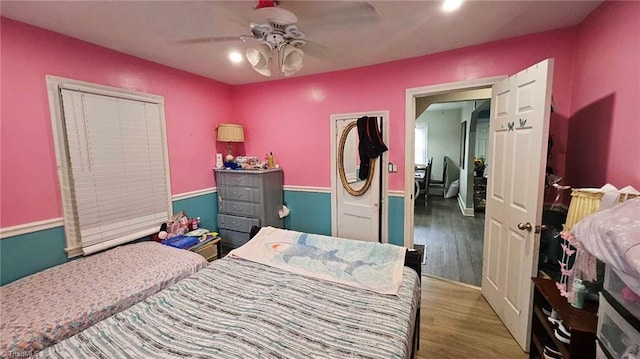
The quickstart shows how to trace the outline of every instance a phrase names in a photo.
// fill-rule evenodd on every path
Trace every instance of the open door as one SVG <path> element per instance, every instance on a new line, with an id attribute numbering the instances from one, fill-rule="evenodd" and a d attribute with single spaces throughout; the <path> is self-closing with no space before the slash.
<path id="1" fill-rule="evenodd" d="M 546 164 L 553 69 L 553 59 L 547 59 L 496 84 L 493 88 L 489 134 L 489 159 L 483 259 L 482 293 L 524 351 L 528 352 L 531 321 L 531 308 L 533 292 L 531 277 L 536 276 L 540 236 L 539 231 L 542 214 L 545 168 Z"/>

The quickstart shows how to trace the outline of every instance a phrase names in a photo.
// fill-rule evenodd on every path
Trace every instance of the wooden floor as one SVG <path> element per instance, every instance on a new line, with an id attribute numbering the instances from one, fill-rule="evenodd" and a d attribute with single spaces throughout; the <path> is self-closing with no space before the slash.
<path id="1" fill-rule="evenodd" d="M 456 281 L 476 286 L 481 286 L 483 243 L 484 217 L 482 213 L 474 217 L 463 216 L 458 206 L 457 198 L 445 199 L 440 195 L 430 195 L 429 200 L 429 205 L 425 206 L 423 196 L 417 198 L 414 210 L 414 243 L 426 245 L 426 263 L 422 266 L 423 273 Z"/>
<path id="2" fill-rule="evenodd" d="M 508 332 L 486 301 L 478 289 L 438 279 L 428 277 L 423 275 L 422 282 L 420 348 L 415 358 L 422 359 L 523 359 L 528 357 Z"/>

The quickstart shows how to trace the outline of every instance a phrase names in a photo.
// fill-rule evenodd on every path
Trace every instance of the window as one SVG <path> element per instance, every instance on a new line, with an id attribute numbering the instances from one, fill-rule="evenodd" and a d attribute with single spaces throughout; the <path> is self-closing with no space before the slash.
<path id="1" fill-rule="evenodd" d="M 166 221 L 172 212 L 163 104 L 161 97 L 131 92 L 47 76 L 52 104 L 52 118 L 59 171 L 68 255 L 72 257 L 82 254 L 89 254 L 157 232 L 161 223 Z"/>
<path id="2" fill-rule="evenodd" d="M 417 123 L 415 130 L 415 164 L 421 164 L 426 165 L 428 162 L 428 123 Z"/>

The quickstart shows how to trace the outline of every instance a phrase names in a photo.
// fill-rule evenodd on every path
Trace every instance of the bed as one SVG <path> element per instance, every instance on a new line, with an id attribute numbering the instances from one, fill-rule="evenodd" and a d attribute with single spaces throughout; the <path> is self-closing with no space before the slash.
<path id="1" fill-rule="evenodd" d="M 396 247 L 401 261 L 397 294 L 384 294 L 331 279 L 318 279 L 308 275 L 247 259 L 236 250 L 224 258 L 213 262 L 210 266 L 131 307 L 37 354 L 41 358 L 128 357 L 133 358 L 163 358 L 186 357 L 215 358 L 410 358 L 413 353 L 419 318 L 420 288 L 419 276 L 414 270 L 404 266 L 404 261 L 409 259 L 404 248 L 376 243 L 366 243 L 375 247 Z M 306 237 L 306 247 L 315 248 L 310 262 L 305 262 L 305 268 L 312 268 L 325 262 L 336 268 L 349 268 L 349 277 L 362 279 L 368 270 L 377 266 L 372 259 L 376 254 L 366 256 L 361 260 L 347 257 L 343 249 L 329 249 Z M 285 250 L 289 263 L 305 259 L 305 253 Z M 255 242 L 257 238 L 252 238 L 242 249 Z M 383 285 L 383 291 L 390 286 Z"/>
<path id="2" fill-rule="evenodd" d="M 0 287 L 2 310 L 0 330 L 0 357 L 28 356 L 72 336 L 98 322 L 139 302 L 205 267 L 209 263 L 197 253 L 165 246 L 151 241 L 120 246 L 107 251 L 59 265 Z"/>

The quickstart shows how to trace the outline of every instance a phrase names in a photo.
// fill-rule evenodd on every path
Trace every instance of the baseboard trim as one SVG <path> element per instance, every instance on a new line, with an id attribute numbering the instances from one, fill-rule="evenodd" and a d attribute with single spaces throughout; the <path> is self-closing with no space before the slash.
<path id="1" fill-rule="evenodd" d="M 49 229 L 64 226 L 64 221 L 62 217 L 39 221 L 32 222 L 14 226 L 4 228 L 0 228 L 0 239 L 3 239 L 16 236 Z"/>
<path id="2" fill-rule="evenodd" d="M 460 196 L 457 197 L 457 203 L 458 201 L 459 208 L 463 216 L 468 216 L 473 217 L 474 215 L 474 209 L 465 207 L 465 205 Z"/>

